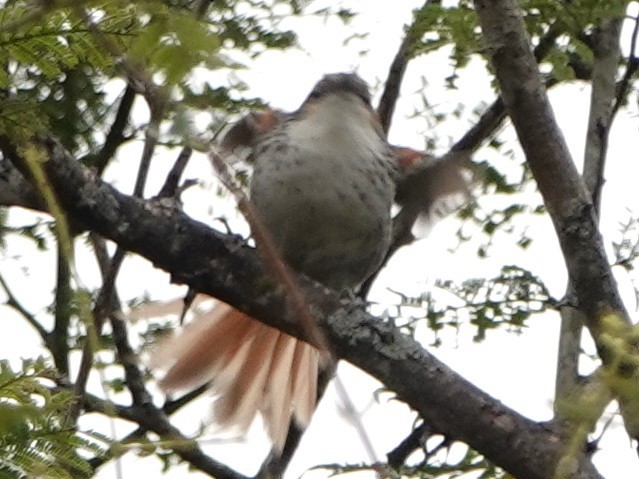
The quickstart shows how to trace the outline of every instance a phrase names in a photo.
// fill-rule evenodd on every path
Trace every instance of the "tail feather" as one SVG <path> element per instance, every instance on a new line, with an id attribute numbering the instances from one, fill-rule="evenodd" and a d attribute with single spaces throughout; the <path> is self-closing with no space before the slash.
<path id="1" fill-rule="evenodd" d="M 269 435 L 275 444 L 284 444 L 290 424 L 292 409 L 292 391 L 290 385 L 295 346 L 299 341 L 283 333 L 279 333 L 278 342 L 270 369 L 267 381 L 267 391 L 265 391 L 265 408 L 262 416 L 269 419 L 264 422 Z M 311 377 L 307 378 L 312 381 Z"/>
<path id="2" fill-rule="evenodd" d="M 262 415 L 266 429 L 275 449 L 282 451 L 292 417 L 302 427 L 307 425 L 315 408 L 319 362 L 319 351 L 308 344 L 259 322 L 220 302 L 209 313 L 200 314 L 177 335 L 161 342 L 151 359 L 151 366 L 167 370 L 159 383 L 165 391 L 192 389 L 211 381 L 211 390 L 215 396 L 214 419 L 220 427 L 233 427 L 243 434 L 258 413 Z"/>
<path id="3" fill-rule="evenodd" d="M 221 392 L 214 406 L 215 418 L 220 425 L 228 427 L 235 425 L 241 430 L 246 430 L 254 418 L 262 403 L 269 370 L 277 342 L 277 331 L 272 329 L 264 332 L 254 338 L 250 349 L 250 353 L 226 390 Z M 214 391 L 219 389 L 213 384 Z"/>
<path id="4" fill-rule="evenodd" d="M 319 352 L 306 343 L 298 342 L 296 346 L 291 377 L 290 385 L 292 400 L 292 408 L 295 414 L 295 418 L 300 426 L 306 426 L 309 422 L 315 407 L 317 386 L 317 375 L 312 382 L 304 381 L 312 370 L 318 371 L 318 362 Z"/>
<path id="5" fill-rule="evenodd" d="M 215 316 L 206 321 L 194 321 L 184 328 L 179 335 L 167 339 L 159 344 L 151 362 L 152 366 L 171 366 L 160 382 L 161 387 L 167 391 L 173 391 L 198 387 L 210 380 L 215 371 L 211 369 L 218 365 L 220 354 L 220 349 L 210 346 L 230 334 L 234 326 L 231 322 L 222 320 L 231 308 L 224 304 L 224 310 L 217 310 Z"/>

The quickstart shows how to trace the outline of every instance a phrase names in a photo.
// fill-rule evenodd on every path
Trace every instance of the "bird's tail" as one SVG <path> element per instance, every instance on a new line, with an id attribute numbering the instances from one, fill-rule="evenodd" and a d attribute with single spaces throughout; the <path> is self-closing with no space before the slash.
<path id="1" fill-rule="evenodd" d="M 290 423 L 293 418 L 299 426 L 306 427 L 316 406 L 319 351 L 310 345 L 259 322 L 223 303 L 217 303 L 209 312 L 201 313 L 176 335 L 161 341 L 151 359 L 151 365 L 166 371 L 159 384 L 167 392 L 190 390 L 209 382 L 216 399 L 214 405 L 214 419 L 221 428 L 235 428 L 241 433 L 245 432 L 259 411 L 275 449 L 281 451 L 285 443 Z"/>

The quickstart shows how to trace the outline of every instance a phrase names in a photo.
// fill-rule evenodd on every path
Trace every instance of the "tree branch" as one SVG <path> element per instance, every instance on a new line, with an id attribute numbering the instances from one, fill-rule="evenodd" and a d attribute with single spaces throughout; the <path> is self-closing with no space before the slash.
<path id="1" fill-rule="evenodd" d="M 521 479 L 544 479 L 551 477 L 561 457 L 560 439 L 555 433 L 506 407 L 459 376 L 427 352 L 413 339 L 398 332 L 394 326 L 366 313 L 359 301 L 345 302 L 340 296 L 301 276 L 299 282 L 317 317 L 317 321 L 338 356 L 361 368 L 381 381 L 418 412 L 429 425 L 447 436 L 464 442 Z M 171 273 L 173 281 L 184 283 L 203 293 L 216 297 L 263 322 L 302 339 L 308 339 L 305 330 L 288 311 L 286 298 L 269 284 L 257 255 L 238 238 L 221 234 L 187 217 L 183 212 L 152 202 L 126 196 L 105 184 L 91 172 L 77 163 L 55 141 L 47 140 L 42 143 L 49 157 L 44 164 L 50 183 L 70 215 L 76 217 L 93 230 L 124 248 L 144 256 L 157 266 Z M 575 455 L 570 478 L 596 478 L 600 477 L 584 453 Z M 149 422 L 139 423 L 160 433 L 172 434 L 171 425 L 154 426 L 149 415 Z M 23 159 L 16 153 L 11 158 L 22 168 Z"/>
<path id="2" fill-rule="evenodd" d="M 609 134 L 615 115 L 614 103 L 616 92 L 615 78 L 620 56 L 619 40 L 622 21 L 621 17 L 602 21 L 592 36 L 592 47 L 594 55 L 590 109 L 585 149 L 583 178 L 587 188 L 591 195 L 598 219 L 600 212 L 601 194 L 604 182 L 604 172 Z M 573 286 L 569 284 L 566 291 L 567 304 L 560 309 L 561 321 L 556 379 L 555 406 L 556 419 L 562 420 L 562 407 L 581 392 L 578 369 L 579 359 L 581 352 L 581 338 L 584 319 L 583 314 L 570 303 L 575 294 Z"/>
<path id="3" fill-rule="evenodd" d="M 616 312 L 622 322 L 629 324 L 627 315 L 604 251 L 602 238 L 597 228 L 596 213 L 588 192 L 576 169 L 564 139 L 555 120 L 536 62 L 529 45 L 519 5 L 515 0 L 498 0 L 493 2 L 477 0 L 476 4 L 482 28 L 501 89 L 504 102 L 554 224 L 570 276 L 575 286 L 580 308 L 585 312 L 589 328 L 605 361 L 611 358 L 599 338 L 604 328 L 603 317 L 611 311 Z"/>
<path id="4" fill-rule="evenodd" d="M 109 162 L 112 158 L 117 150 L 126 139 L 124 131 L 129 123 L 129 118 L 136 94 L 135 89 L 128 84 L 119 103 L 117 114 L 106 137 L 105 142 L 101 149 L 95 157 L 94 164 L 100 176 L 101 176 Z"/>
<path id="5" fill-rule="evenodd" d="M 617 93 L 613 110 L 613 114 L 616 114 L 617 110 L 625 103 L 631 84 L 631 80 L 635 75 L 639 66 L 639 60 L 636 55 L 637 41 L 639 34 L 639 16 L 635 18 L 633 30 L 631 37 L 630 51 L 624 74 L 617 87 Z"/>
<path id="6" fill-rule="evenodd" d="M 0 206 L 19 206 L 36 210 L 46 210 L 45 205 L 42 199 L 22 173 L 16 169 L 12 162 L 8 160 L 9 153 L 3 150 L 2 153 L 2 159 L 0 159 Z"/>
<path id="7" fill-rule="evenodd" d="M 4 292 L 7 297 L 6 305 L 12 308 L 20 314 L 37 332 L 46 344 L 49 339 L 49 333 L 35 317 L 32 313 L 30 313 L 14 295 L 1 274 L 0 277 L 0 285 L 4 291 Z"/>
<path id="8" fill-rule="evenodd" d="M 504 102 L 554 225 L 575 294 L 577 306 L 584 314 L 586 324 L 592 336 L 607 373 L 614 377 L 616 382 L 609 381 L 611 389 L 625 409 L 637 411 L 637 395 L 631 392 L 636 390 L 639 375 L 636 358 L 637 346 L 631 334 L 631 324 L 617 287 L 604 249 L 602 237 L 598 229 L 596 208 L 585 185 L 577 171 L 564 139 L 555 120 L 536 62 L 530 48 L 519 4 L 514 0 L 476 0 L 475 3 L 486 42 L 501 90 Z M 624 414 L 625 426 L 631 437 L 639 439 L 639 422 L 634 414 Z"/>
<path id="9" fill-rule="evenodd" d="M 57 369 L 61 373 L 65 376 L 69 374 L 68 354 L 69 352 L 68 340 L 70 319 L 71 319 L 73 291 L 71 285 L 71 272 L 70 267 L 59 244 L 57 246 L 57 272 L 55 296 L 55 317 L 54 328 L 50 335 L 48 345 L 50 349 Z"/>
<path id="10" fill-rule="evenodd" d="M 165 415 L 151 404 L 143 406 L 126 406 L 118 405 L 89 394 L 85 392 L 82 406 L 89 411 L 98 412 L 110 416 L 115 416 L 138 424 L 142 427 L 140 432 L 151 431 L 159 435 L 166 447 L 171 447 L 174 452 L 193 467 L 217 479 L 248 479 L 247 477 L 239 473 L 206 455 L 197 444 L 195 440 L 186 437 L 175 427 L 171 425 Z M 96 467 L 102 464 L 96 462 Z M 136 431 L 130 435 L 135 435 Z"/>
<path id="11" fill-rule="evenodd" d="M 417 35 L 415 21 L 413 17 L 413 23 L 406 28 L 405 35 L 395 56 L 390 66 L 382 95 L 377 109 L 377 113 L 384 132 L 388 134 L 396 104 L 399 97 L 402 82 L 408 63 L 412 57 L 411 52 Z M 431 0 L 426 0 L 421 9 L 422 11 L 430 4 Z"/>

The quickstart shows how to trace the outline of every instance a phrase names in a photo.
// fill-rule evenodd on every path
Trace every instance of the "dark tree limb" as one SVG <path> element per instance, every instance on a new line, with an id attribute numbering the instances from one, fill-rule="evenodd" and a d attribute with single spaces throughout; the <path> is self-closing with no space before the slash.
<path id="1" fill-rule="evenodd" d="M 616 114 L 617 110 L 625 103 L 632 83 L 631 80 L 634 78 L 639 67 L 639 59 L 636 54 L 637 42 L 639 35 L 639 16 L 634 19 L 634 25 L 631 37 L 630 50 L 624 74 L 617 87 L 617 93 L 613 110 L 613 114 Z"/>
<path id="2" fill-rule="evenodd" d="M 405 35 L 395 56 L 391 63 L 377 111 L 378 116 L 384 132 L 388 134 L 396 104 L 399 97 L 401 86 L 408 63 L 411 58 L 411 51 L 416 38 L 415 27 L 414 23 L 406 28 Z M 430 3 L 430 0 L 426 0 L 423 9 Z"/>
<path id="3" fill-rule="evenodd" d="M 180 180 L 185 169 L 192 154 L 192 148 L 186 145 L 181 151 L 177 158 L 168 175 L 163 186 L 158 194 L 158 197 L 162 197 L 171 198 L 175 197 L 178 192 L 179 194 L 179 186 Z"/>
<path id="4" fill-rule="evenodd" d="M 106 137 L 104 144 L 94 159 L 93 163 L 99 175 L 101 176 L 109 162 L 113 157 L 118 149 L 127 139 L 124 132 L 129 123 L 129 118 L 136 94 L 135 89 L 128 85 L 122 95 L 115 118 Z"/>
<path id="5" fill-rule="evenodd" d="M 9 286 L 2 275 L 0 275 L 0 286 L 7 297 L 5 304 L 12 308 L 22 316 L 36 331 L 45 343 L 48 343 L 51 334 L 46 330 L 33 314 L 27 310 L 24 306 L 15 296 L 9 287 Z"/>
<path id="6" fill-rule="evenodd" d="M 55 295 L 55 318 L 54 327 L 48 344 L 56 366 L 59 372 L 66 376 L 69 372 L 68 356 L 69 352 L 68 340 L 69 330 L 68 332 L 72 311 L 72 300 L 73 292 L 71 284 L 71 273 L 69 265 L 61 247 L 57 244 L 57 273 Z"/>
<path id="7" fill-rule="evenodd" d="M 301 276 L 299 282 L 317 317 L 317 324 L 324 332 L 337 356 L 350 362 L 377 378 L 417 411 L 428 424 L 448 437 L 464 442 L 521 479 L 544 479 L 551 477 L 562 456 L 560 438 L 554 432 L 506 407 L 459 376 L 427 352 L 413 339 L 398 332 L 395 327 L 366 313 L 359 301 L 346 302 L 340 296 Z M 116 242 L 125 249 L 142 255 L 159 267 L 171 273 L 173 281 L 185 283 L 201 292 L 220 299 L 263 322 L 302 339 L 308 339 L 305 330 L 288 312 L 286 298 L 269 284 L 257 255 L 238 238 L 221 234 L 187 217 L 183 212 L 119 193 L 69 157 L 59 144 L 47 139 L 43 144 L 49 158 L 44 164 L 50 183 L 67 212 L 101 235 Z M 570 478 L 600 478 L 584 452 L 571 457 L 574 462 Z M 153 416 L 141 415 L 139 425 L 169 435 L 174 432 L 168 425 L 154 426 Z M 23 159 L 15 153 L 11 158 L 24 170 Z"/>
<path id="8" fill-rule="evenodd" d="M 388 464 L 392 467 L 397 469 L 404 465 L 411 454 L 419 449 L 423 449 L 429 437 L 434 434 L 430 429 L 427 424 L 423 423 L 413 429 L 408 436 L 404 439 L 393 449 L 387 455 Z"/>

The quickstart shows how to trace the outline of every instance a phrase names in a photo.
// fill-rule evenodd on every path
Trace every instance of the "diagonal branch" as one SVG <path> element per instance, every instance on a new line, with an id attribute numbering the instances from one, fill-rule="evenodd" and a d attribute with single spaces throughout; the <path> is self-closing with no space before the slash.
<path id="1" fill-rule="evenodd" d="M 103 175 L 102 174 L 117 150 L 127 139 L 124 132 L 129 123 L 129 117 L 132 109 L 136 94 L 135 90 L 128 84 L 119 103 L 117 112 L 105 140 L 104 144 L 93 161 L 93 163 L 97 170 L 99 175 Z"/>
<path id="2" fill-rule="evenodd" d="M 9 286 L 2 275 L 0 275 L 0 284 L 6 296 L 7 296 L 6 305 L 12 308 L 20 314 L 37 332 L 45 343 L 49 340 L 49 333 L 36 318 L 31 312 L 29 312 L 15 296 L 9 287 Z"/>
<path id="3" fill-rule="evenodd" d="M 384 132 L 388 134 L 396 104 L 399 97 L 401 85 L 408 63 L 411 60 L 413 47 L 420 33 L 416 21 L 416 14 L 413 15 L 413 23 L 406 28 L 405 35 L 395 56 L 390 66 L 382 95 L 377 110 L 378 115 Z M 432 0 L 426 0 L 422 6 L 418 11 L 423 11 L 428 7 Z"/>
<path id="4" fill-rule="evenodd" d="M 85 392 L 82 405 L 87 411 L 98 412 L 110 416 L 115 416 L 136 423 L 140 425 L 140 433 L 150 431 L 156 433 L 162 440 L 164 447 L 170 447 L 182 459 L 187 462 L 193 467 L 217 479 L 248 479 L 248 478 L 205 454 L 195 441 L 183 435 L 177 428 L 170 424 L 164 413 L 151 404 L 140 406 L 126 406 L 118 405 L 89 394 Z M 95 461 L 94 466 L 99 467 L 101 461 Z M 136 435 L 135 431 L 130 436 Z"/>
<path id="5" fill-rule="evenodd" d="M 465 442 L 520 479 L 545 479 L 551 476 L 561 458 L 560 437 L 550 430 L 506 407 L 458 375 L 426 351 L 413 339 L 400 333 L 394 326 L 366 313 L 361 302 L 348 300 L 301 276 L 298 280 L 321 327 L 337 356 L 361 368 L 382 382 L 419 413 L 428 424 L 448 437 Z M 287 299 L 266 279 L 258 256 L 238 238 L 226 236 L 190 219 L 181 211 L 166 208 L 161 204 L 127 196 L 113 189 L 69 157 L 62 147 L 51 139 L 41 143 L 48 155 L 45 167 L 50 182 L 69 215 L 76 217 L 94 231 L 116 242 L 122 247 L 146 257 L 156 265 L 170 272 L 174 281 L 185 283 L 201 292 L 220 299 L 259 320 L 299 338 L 308 340 L 304 327 L 296 322 L 287 305 Z M 584 452 L 574 456 L 574 466 L 568 478 L 600 478 Z M 139 423 L 161 434 L 173 434 L 170 425 L 154 426 L 150 423 Z M 22 169 L 24 160 L 15 152 L 11 159 Z"/>

